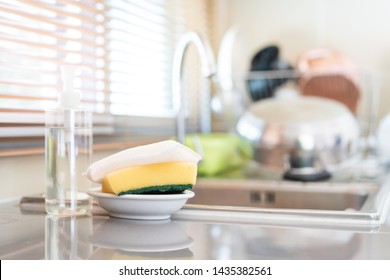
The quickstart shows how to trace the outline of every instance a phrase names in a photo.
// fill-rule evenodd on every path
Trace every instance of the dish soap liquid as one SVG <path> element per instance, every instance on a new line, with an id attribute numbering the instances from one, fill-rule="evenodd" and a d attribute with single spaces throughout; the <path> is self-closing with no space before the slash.
<path id="1" fill-rule="evenodd" d="M 51 110 L 46 111 L 45 119 L 46 123 L 45 130 L 45 152 L 46 174 L 46 192 L 45 205 L 47 214 L 60 215 L 79 215 L 88 214 L 92 208 L 91 197 L 85 192 L 90 188 L 91 184 L 83 174 L 91 162 L 92 152 L 92 112 L 84 109 L 80 106 L 80 93 L 74 90 L 73 85 L 75 68 L 70 66 L 62 66 L 63 90 L 59 96 L 58 101 L 58 107 Z"/>

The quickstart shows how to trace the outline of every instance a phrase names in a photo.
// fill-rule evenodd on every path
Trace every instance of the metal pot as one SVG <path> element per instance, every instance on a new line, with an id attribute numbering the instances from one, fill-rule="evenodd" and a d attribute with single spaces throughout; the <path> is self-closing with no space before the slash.
<path id="1" fill-rule="evenodd" d="M 282 172 L 285 179 L 305 181 L 317 181 L 329 178 L 332 171 L 340 167 L 358 155 L 359 127 L 356 119 L 344 104 L 333 100 L 320 97 L 298 97 L 290 98 L 274 98 L 260 101 L 253 103 L 247 112 L 242 115 L 237 125 L 237 132 L 253 144 L 254 152 L 254 159 L 261 167 Z"/>

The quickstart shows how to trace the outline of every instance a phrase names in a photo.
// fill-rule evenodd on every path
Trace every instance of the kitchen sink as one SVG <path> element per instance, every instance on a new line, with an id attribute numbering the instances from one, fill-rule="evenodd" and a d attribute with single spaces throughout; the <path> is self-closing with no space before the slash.
<path id="1" fill-rule="evenodd" d="M 252 180 L 233 181 L 229 180 L 216 180 L 212 181 L 202 180 L 196 186 L 194 190 L 196 194 L 187 204 L 222 206 L 244 207 L 257 208 L 316 210 L 351 211 L 359 211 L 373 194 L 378 191 L 378 186 L 371 184 L 362 184 L 358 186 L 342 185 L 313 184 L 291 183 L 276 184 L 275 182 L 268 182 Z"/>
<path id="2" fill-rule="evenodd" d="M 353 181 L 333 180 L 322 182 L 300 182 L 279 180 L 220 178 L 200 178 L 194 188 L 195 196 L 190 199 L 176 218 L 186 215 L 186 219 L 197 219 L 217 221 L 235 221 L 241 223 L 281 223 L 319 225 L 324 226 L 328 225 L 344 227 L 353 226 L 363 228 L 380 226 L 384 221 L 388 210 L 390 181 L 385 178 L 381 180 Z"/>

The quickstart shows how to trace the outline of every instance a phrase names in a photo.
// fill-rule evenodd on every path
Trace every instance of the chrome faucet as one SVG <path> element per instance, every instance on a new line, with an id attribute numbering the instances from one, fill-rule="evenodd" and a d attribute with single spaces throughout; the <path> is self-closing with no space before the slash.
<path id="1" fill-rule="evenodd" d="M 176 122 L 177 128 L 177 139 L 180 143 L 184 143 L 186 131 L 185 122 L 184 94 L 181 88 L 182 80 L 182 68 L 185 54 L 188 47 L 192 42 L 195 45 L 199 53 L 202 66 L 202 73 L 207 78 L 212 77 L 216 72 L 215 59 L 209 42 L 204 39 L 196 32 L 187 32 L 180 38 L 175 50 L 173 61 L 172 76 L 172 90 L 173 98 L 179 98 L 179 102 L 176 109 L 177 118 Z M 207 102 L 206 106 L 201 106 L 200 111 L 200 127 L 202 133 L 207 133 L 211 131 L 211 119 L 210 96 L 208 92 L 208 96 L 205 98 Z M 203 95 L 207 93 L 203 92 Z"/>

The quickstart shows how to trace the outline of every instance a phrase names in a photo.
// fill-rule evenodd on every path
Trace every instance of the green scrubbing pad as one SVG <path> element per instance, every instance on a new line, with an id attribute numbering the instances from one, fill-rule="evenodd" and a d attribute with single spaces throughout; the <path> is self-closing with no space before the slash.
<path id="1" fill-rule="evenodd" d="M 193 185 L 191 184 L 176 184 L 172 185 L 151 186 L 150 186 L 132 190 L 125 191 L 118 194 L 119 196 L 129 194 L 169 194 L 180 193 L 186 190 L 191 189 L 192 189 Z"/>

